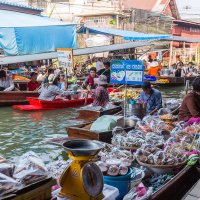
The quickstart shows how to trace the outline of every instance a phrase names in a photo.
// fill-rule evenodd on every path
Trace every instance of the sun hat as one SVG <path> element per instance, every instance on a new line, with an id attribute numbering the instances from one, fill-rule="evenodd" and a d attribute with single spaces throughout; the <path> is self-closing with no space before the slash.
<path id="1" fill-rule="evenodd" d="M 107 85 L 108 84 L 107 79 L 108 78 L 104 75 L 100 75 L 97 81 L 97 84 L 100 85 Z"/>
<path id="2" fill-rule="evenodd" d="M 53 84 L 54 80 L 58 77 L 56 76 L 57 75 L 51 74 L 48 76 L 48 80 L 49 84 Z"/>
<path id="3" fill-rule="evenodd" d="M 150 67 L 157 67 L 159 65 L 157 61 L 153 61 L 150 65 Z"/>

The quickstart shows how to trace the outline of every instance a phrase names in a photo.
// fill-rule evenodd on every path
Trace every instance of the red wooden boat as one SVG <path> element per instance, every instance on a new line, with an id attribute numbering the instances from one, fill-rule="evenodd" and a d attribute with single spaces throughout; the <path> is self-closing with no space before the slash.
<path id="1" fill-rule="evenodd" d="M 37 98 L 27 98 L 28 101 L 30 105 L 15 105 L 11 107 L 14 109 L 16 109 L 25 111 L 29 111 L 46 110 L 51 110 L 65 108 L 81 107 L 82 106 L 87 105 L 93 102 L 93 99 L 91 98 L 86 98 L 88 99 L 82 98 L 84 99 L 68 100 L 54 100 L 52 101 L 40 100 Z"/>

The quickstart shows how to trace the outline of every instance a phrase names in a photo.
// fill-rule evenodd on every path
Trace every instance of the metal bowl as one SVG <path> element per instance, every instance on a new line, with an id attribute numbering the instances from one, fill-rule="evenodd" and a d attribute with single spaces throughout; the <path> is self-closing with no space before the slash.
<path id="1" fill-rule="evenodd" d="M 124 121 L 125 127 L 135 127 L 136 125 L 138 120 L 131 119 L 125 118 L 124 117 Z"/>
<path id="2" fill-rule="evenodd" d="M 103 144 L 97 141 L 89 140 L 70 140 L 63 143 L 63 145 L 64 149 L 68 152 L 70 152 L 75 156 L 94 156 L 99 153 L 99 152 L 104 146 Z"/>

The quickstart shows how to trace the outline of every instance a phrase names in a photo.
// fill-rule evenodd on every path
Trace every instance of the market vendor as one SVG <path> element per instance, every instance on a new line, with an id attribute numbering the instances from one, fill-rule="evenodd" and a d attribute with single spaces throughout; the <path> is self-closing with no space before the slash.
<path id="1" fill-rule="evenodd" d="M 94 79 L 99 77 L 97 76 L 96 72 L 96 68 L 94 67 L 93 67 L 91 68 L 90 69 L 90 73 L 86 78 L 83 84 L 84 86 L 85 87 L 86 87 L 88 91 L 92 91 L 91 90 L 96 88 L 95 82 Z"/>
<path id="2" fill-rule="evenodd" d="M 58 81 L 58 86 L 60 90 L 65 91 L 67 90 L 67 84 L 66 77 L 64 73 L 64 72 L 61 71 L 58 76 L 59 80 Z"/>
<path id="3" fill-rule="evenodd" d="M 97 75 L 101 76 L 99 75 L 105 75 L 107 77 L 107 81 L 109 84 L 110 80 L 110 72 L 111 74 L 110 69 L 110 62 L 104 62 L 104 68 L 99 70 L 97 73 Z"/>
<path id="4" fill-rule="evenodd" d="M 0 70 L 0 91 L 10 91 L 14 90 L 15 87 L 11 77 L 8 75 L 7 75 L 5 70 Z"/>
<path id="5" fill-rule="evenodd" d="M 56 75 L 52 74 L 50 75 L 49 75 L 48 79 L 48 83 L 43 86 L 39 91 L 40 93 L 41 91 L 39 98 L 41 100 L 50 100 L 50 101 L 55 99 L 57 95 L 62 96 L 67 96 L 73 94 L 74 94 L 74 92 L 68 91 L 63 91 L 58 88 L 58 77 Z"/>
<path id="6" fill-rule="evenodd" d="M 193 89 L 193 91 L 189 93 L 185 96 L 181 105 L 181 107 L 179 113 L 179 120 L 182 121 L 188 122 L 188 124 L 192 124 L 196 122 L 196 123 L 200 123 L 200 77 L 199 77 L 194 80 L 192 85 Z"/>
<path id="7" fill-rule="evenodd" d="M 145 81 L 142 86 L 142 90 L 143 90 L 140 94 L 140 98 L 139 96 L 140 101 L 142 101 L 146 103 L 147 103 L 147 113 L 151 115 L 155 114 L 161 107 L 162 109 L 162 96 L 160 91 L 153 88 L 152 87 L 150 82 L 149 81 Z"/>
<path id="8" fill-rule="evenodd" d="M 109 94 L 107 90 L 107 86 L 108 82 L 107 81 L 107 77 L 104 75 L 100 75 L 97 81 L 98 86 L 97 87 L 94 92 L 93 97 L 94 101 L 93 102 L 93 106 L 99 106 L 104 107 L 108 104 L 109 100 Z"/>
<path id="9" fill-rule="evenodd" d="M 161 69 L 161 67 L 160 67 L 158 62 L 157 61 L 153 61 L 150 65 L 150 67 L 148 71 L 148 74 L 151 76 L 157 76 L 155 77 L 159 76 L 159 72 Z"/>
<path id="10" fill-rule="evenodd" d="M 37 80 L 37 75 L 39 75 L 35 72 L 33 72 L 30 74 L 31 80 L 27 85 L 27 90 L 30 91 L 37 91 L 39 89 L 40 85 L 39 81 L 38 83 Z"/>
<path id="11" fill-rule="evenodd" d="M 43 84 L 49 83 L 48 82 L 48 77 L 52 74 L 54 74 L 54 69 L 53 68 L 49 68 L 46 76 L 44 80 L 43 79 Z"/>
<path id="12" fill-rule="evenodd" d="M 179 63 L 177 64 L 177 68 L 175 72 L 175 77 L 182 77 L 183 75 L 182 65 Z"/>

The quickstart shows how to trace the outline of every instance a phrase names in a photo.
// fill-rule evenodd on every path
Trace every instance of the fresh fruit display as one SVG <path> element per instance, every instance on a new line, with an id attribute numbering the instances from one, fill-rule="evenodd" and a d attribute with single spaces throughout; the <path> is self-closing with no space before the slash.
<path id="1" fill-rule="evenodd" d="M 27 78 L 22 76 L 18 76 L 14 75 L 13 77 L 12 75 L 12 79 L 16 81 L 28 81 L 31 80 Z"/>
<path id="2" fill-rule="evenodd" d="M 138 99 L 141 91 L 140 89 L 128 89 L 126 90 L 125 90 L 121 92 L 114 92 L 116 93 L 112 92 L 110 93 L 110 97 L 111 101 L 120 101 L 124 99 L 126 94 L 126 98 L 129 99 L 134 100 Z"/>

